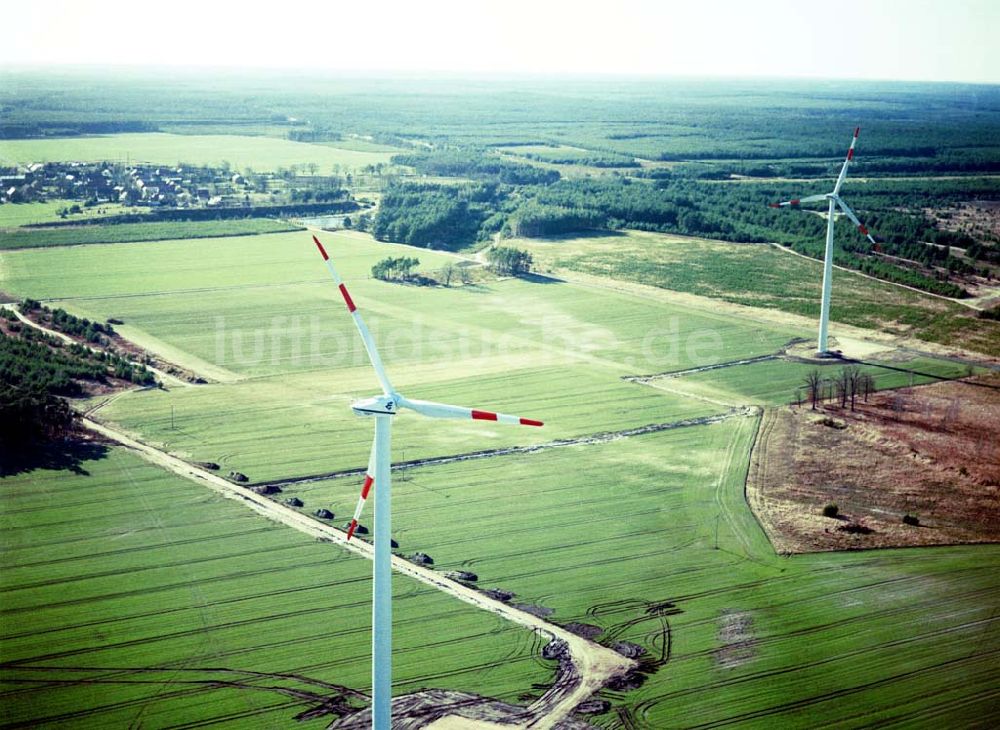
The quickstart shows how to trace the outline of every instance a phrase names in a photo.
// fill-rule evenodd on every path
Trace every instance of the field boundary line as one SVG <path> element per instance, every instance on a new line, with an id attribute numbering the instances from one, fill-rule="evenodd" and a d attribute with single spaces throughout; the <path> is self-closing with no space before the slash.
<path id="1" fill-rule="evenodd" d="M 566 686 L 555 685 L 529 708 L 533 716 L 522 726 L 547 730 L 569 716 L 573 709 L 603 687 L 611 678 L 627 673 L 636 666 L 635 660 L 624 657 L 613 650 L 579 636 L 561 627 L 446 578 L 426 567 L 416 565 L 398 556 L 392 556 L 392 569 L 476 607 L 528 628 L 544 637 L 565 643 L 570 661 L 577 674 L 576 681 Z M 331 526 L 323 524 L 286 506 L 230 482 L 83 415 L 80 420 L 85 428 L 128 449 L 153 464 L 210 489 L 226 498 L 241 501 L 249 508 L 265 517 L 370 560 L 375 556 L 373 546 L 361 540 L 347 542 L 345 533 Z"/>
<path id="2" fill-rule="evenodd" d="M 736 417 L 752 415 L 753 407 L 745 406 L 734 407 L 719 403 L 730 410 L 722 413 L 670 422 L 649 424 L 619 431 L 605 432 L 569 439 L 561 439 L 528 446 L 514 446 L 392 463 L 392 471 L 397 471 L 517 454 L 532 454 L 552 449 L 581 445 L 596 445 L 609 443 L 621 439 L 682 428 L 714 424 Z M 365 473 L 367 467 L 355 467 L 350 469 L 298 477 L 289 477 L 252 483 L 256 487 L 282 487 L 328 480 L 360 476 Z"/>

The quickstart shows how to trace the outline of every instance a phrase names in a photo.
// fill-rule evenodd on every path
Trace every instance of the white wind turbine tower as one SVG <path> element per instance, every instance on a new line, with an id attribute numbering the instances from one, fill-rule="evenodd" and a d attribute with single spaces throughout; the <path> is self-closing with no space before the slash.
<path id="1" fill-rule="evenodd" d="M 847 155 L 832 192 L 810 196 L 783 202 L 770 204 L 771 208 L 796 207 L 803 203 L 815 202 L 824 200 L 828 201 L 827 229 L 824 264 L 821 309 L 817 353 L 819 355 L 827 355 L 827 339 L 832 281 L 832 268 L 835 216 L 836 209 L 839 205 L 843 212 L 873 244 L 878 244 L 851 209 L 839 196 L 840 189 L 846 177 L 848 168 L 854 157 L 854 150 L 861 127 L 856 127 Z"/>
<path id="2" fill-rule="evenodd" d="M 433 418 L 469 419 L 530 426 L 543 426 L 541 421 L 463 407 L 406 398 L 396 391 L 389 380 L 372 337 L 350 296 L 347 289 L 318 238 L 312 236 L 353 318 L 384 394 L 351 403 L 355 415 L 375 417 L 375 435 L 360 498 L 347 534 L 348 541 L 353 536 L 366 499 L 372 486 L 376 487 L 374 525 L 374 553 L 372 667 L 373 698 L 372 714 L 374 730 L 389 730 L 391 723 L 391 488 L 390 474 L 391 420 L 400 407 Z"/>

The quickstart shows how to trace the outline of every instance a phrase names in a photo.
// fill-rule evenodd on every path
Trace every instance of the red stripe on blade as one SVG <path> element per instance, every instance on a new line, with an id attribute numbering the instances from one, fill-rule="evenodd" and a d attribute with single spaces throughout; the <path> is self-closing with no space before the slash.
<path id="1" fill-rule="evenodd" d="M 859 230 L 862 234 L 867 236 L 868 234 L 868 229 L 863 225 L 859 225 Z"/>
<path id="2" fill-rule="evenodd" d="M 347 533 L 347 540 L 349 541 L 353 535 L 356 528 L 358 524 L 357 521 L 352 519 L 352 520 Z"/>
<path id="3" fill-rule="evenodd" d="M 852 160 L 854 153 L 854 149 L 852 148 L 848 150 L 847 159 L 848 161 Z"/>
<path id="4" fill-rule="evenodd" d="M 372 477 L 366 475 L 363 485 L 361 493 L 361 499 L 367 499 L 368 494 L 373 483 Z"/>
<path id="5" fill-rule="evenodd" d="M 543 426 L 543 422 L 536 420 L 529 419 L 525 418 L 520 418 L 519 420 L 521 425 L 532 426 L 539 426 L 537 427 Z"/>
<path id="6" fill-rule="evenodd" d="M 328 255 L 323 246 L 315 235 L 313 237 L 314 241 L 318 248 L 324 260 L 329 260 Z"/>
<path id="7" fill-rule="evenodd" d="M 778 203 L 772 203 L 768 205 L 771 208 L 780 208 L 782 204 Z"/>
<path id="8" fill-rule="evenodd" d="M 340 284 L 339 288 L 341 292 L 349 311 L 353 313 L 357 309 L 353 302 L 344 284 Z"/>
<path id="9" fill-rule="evenodd" d="M 859 135 L 860 131 L 860 127 L 856 127 L 854 134 L 854 138 L 856 139 Z"/>
<path id="10" fill-rule="evenodd" d="M 800 204 L 800 200 L 798 199 L 793 199 L 795 200 L 791 200 L 789 204 L 795 206 L 799 205 Z"/>
<path id="11" fill-rule="evenodd" d="M 497 421 L 499 416 L 495 413 L 483 411 L 475 410 L 473 409 L 471 412 L 472 419 L 478 420 L 482 420 Z"/>

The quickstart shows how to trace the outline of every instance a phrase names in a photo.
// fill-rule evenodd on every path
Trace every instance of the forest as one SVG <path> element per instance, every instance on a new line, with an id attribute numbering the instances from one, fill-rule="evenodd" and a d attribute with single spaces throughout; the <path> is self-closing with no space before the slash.
<path id="1" fill-rule="evenodd" d="M 826 224 L 824 218 L 805 209 L 772 210 L 767 203 L 826 190 L 813 183 L 737 184 L 670 176 L 647 182 L 612 176 L 595 179 L 565 179 L 542 185 L 510 186 L 497 181 L 472 184 L 432 184 L 395 183 L 383 197 L 372 232 L 380 240 L 457 249 L 496 235 L 536 237 L 576 233 L 587 230 L 629 228 L 704 237 L 743 243 L 777 242 L 809 256 L 821 258 Z M 921 212 L 930 190 L 939 204 L 957 203 L 972 194 L 998 195 L 996 180 L 970 178 L 960 181 L 883 181 L 877 186 L 854 186 L 844 193 L 879 241 L 877 250 L 846 221 L 837 227 L 836 263 L 885 279 L 955 298 L 964 296 L 964 289 L 946 280 L 945 272 L 933 277 L 919 269 L 967 272 L 974 267 L 951 255 L 949 247 L 972 247 L 972 254 L 986 260 L 995 255 L 995 248 L 976 246 L 969 236 L 937 229 Z"/>
<path id="2" fill-rule="evenodd" d="M 975 200 L 1000 201 L 1000 87 L 963 84 L 855 82 L 848 89 L 836 81 L 634 78 L 516 79 L 389 78 L 366 76 L 233 76 L 223 85 L 179 80 L 150 71 L 117 80 L 81 71 L 60 78 L 25 70 L 0 72 L 0 138 L 140 130 L 187 134 L 219 133 L 272 136 L 327 145 L 354 138 L 399 149 L 393 169 L 410 171 L 405 175 L 387 174 L 382 181 L 379 213 L 367 228 L 380 240 L 456 249 L 503 236 L 549 236 L 598 229 L 639 228 L 746 243 L 775 242 L 810 256 L 821 256 L 824 221 L 815 212 L 767 209 L 767 203 L 824 191 L 842 161 L 853 129 L 860 124 L 862 137 L 844 196 L 880 242 L 877 251 L 848 224 L 837 228 L 838 263 L 890 280 L 953 297 L 964 293 L 947 275 L 980 270 L 1000 256 L 995 244 L 937 228 L 923 211 Z M 951 255 L 950 247 L 966 248 L 968 261 Z M 739 183 L 732 176 L 755 178 L 753 183 Z"/>

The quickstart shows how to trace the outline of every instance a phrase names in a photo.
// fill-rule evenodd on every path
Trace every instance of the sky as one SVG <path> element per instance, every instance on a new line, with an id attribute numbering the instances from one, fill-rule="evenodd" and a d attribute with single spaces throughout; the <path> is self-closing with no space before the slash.
<path id="1" fill-rule="evenodd" d="M 843 78 L 1000 83 L 1000 0 L 838 0 L 832 3 L 811 3 L 804 0 L 620 0 L 590 4 L 584 0 L 366 0 L 311 2 L 292 0 L 263 3 L 204 0 L 100 0 L 0 0 L 0 68 L 30 65 L 210 66 L 215 67 L 363 71 L 530 74 L 610 74 L 682 76 Z"/>

